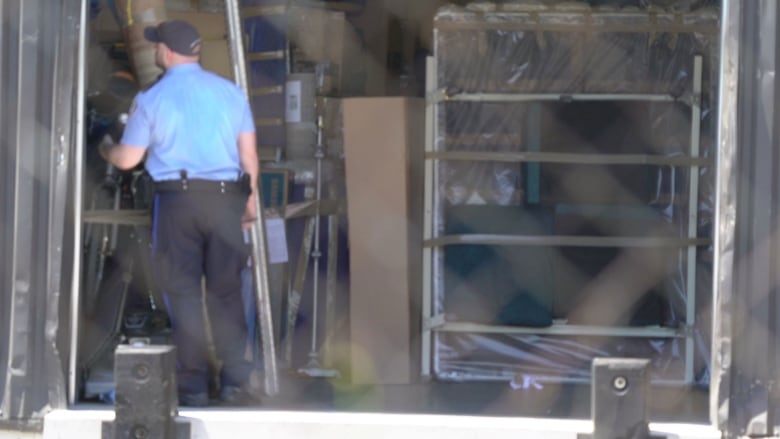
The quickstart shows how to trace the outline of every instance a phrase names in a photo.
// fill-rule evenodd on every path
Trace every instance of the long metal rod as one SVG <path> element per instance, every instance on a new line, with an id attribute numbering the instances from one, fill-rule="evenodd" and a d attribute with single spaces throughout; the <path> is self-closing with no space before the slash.
<path id="1" fill-rule="evenodd" d="M 554 325 L 547 327 L 533 327 L 499 326 L 465 322 L 446 323 L 430 328 L 435 331 L 465 333 L 501 334 L 568 335 L 597 336 L 613 336 L 639 338 L 680 338 L 687 337 L 686 332 L 675 329 L 655 326 L 649 327 L 605 327 L 581 325 Z"/>
<path id="2" fill-rule="evenodd" d="M 456 378 L 459 381 L 468 380 L 492 382 L 505 382 L 516 383 L 509 385 L 513 388 L 524 388 L 517 385 L 515 380 L 519 377 L 528 377 L 528 384 L 534 383 L 542 385 L 547 384 L 591 384 L 593 379 L 589 376 L 576 377 L 567 374 L 569 371 L 558 376 L 550 374 L 549 370 L 538 374 L 531 371 L 524 371 L 502 370 L 494 373 L 478 373 L 458 372 Z M 651 382 L 653 386 L 679 387 L 681 384 L 685 384 L 682 380 L 668 379 L 653 379 Z"/>
<path id="3" fill-rule="evenodd" d="M 709 412 L 711 425 L 725 429 L 730 406 L 729 390 L 731 386 L 731 354 L 733 331 L 730 322 L 733 310 L 723 313 L 722 309 L 731 308 L 734 291 L 734 250 L 737 186 L 737 156 L 739 75 L 741 50 L 743 43 L 742 16 L 743 0 L 723 0 L 721 18 L 719 89 L 718 95 L 717 170 L 715 180 L 714 248 L 713 253 L 712 325 L 710 399 Z"/>
<path id="4" fill-rule="evenodd" d="M 540 153 L 542 148 L 541 121 L 541 104 L 537 102 L 528 104 L 525 127 L 526 125 L 525 141 L 529 150 L 534 153 Z M 526 163 L 525 167 L 527 192 L 526 199 L 528 204 L 539 204 L 541 196 L 541 163 L 537 162 L 535 163 Z"/>
<path id="5" fill-rule="evenodd" d="M 286 366 L 292 367 L 293 336 L 295 329 L 303 290 L 310 259 L 310 253 L 314 232 L 314 217 L 307 217 L 304 227 L 302 242 L 292 286 L 288 294 L 287 313 L 287 322 L 283 347 L 282 357 Z"/>
<path id="6" fill-rule="evenodd" d="M 465 19 L 458 21 L 437 21 L 435 25 L 437 29 L 452 31 L 477 30 L 485 30 L 496 31 L 500 30 L 513 31 L 569 33 L 619 33 L 627 32 L 633 34 L 645 33 L 674 34 L 678 33 L 693 34 L 715 34 L 718 30 L 716 25 L 684 23 L 676 24 L 661 24 L 661 20 L 656 20 L 656 23 L 618 24 L 607 24 L 582 21 L 575 23 L 556 24 L 532 22 L 520 23 L 507 20 L 502 22 L 480 18 L 479 20 L 473 21 Z M 555 11 L 545 12 L 545 16 L 554 17 Z M 670 14 L 668 22 L 675 20 L 675 16 Z M 569 21 L 571 16 L 568 12 L 563 12 Z M 659 14 L 659 18 L 663 16 Z"/>
<path id="7" fill-rule="evenodd" d="M 85 209 L 82 214 L 82 222 L 88 224 L 113 224 L 143 226 L 149 226 L 151 223 L 149 216 L 149 211 L 145 209 L 124 209 L 120 210 L 104 209 Z M 319 208 L 321 215 L 337 215 L 343 211 L 343 207 L 335 200 L 323 200 L 318 203 L 314 201 L 305 201 L 297 203 L 293 203 L 285 206 L 282 219 L 293 219 L 313 216 Z M 85 229 L 87 237 L 89 234 L 89 229 Z"/>
<path id="8" fill-rule="evenodd" d="M 424 379 L 430 378 L 431 360 L 431 330 L 424 324 L 432 315 L 433 288 L 432 267 L 432 261 L 433 249 L 425 245 L 422 249 L 422 276 L 423 280 L 422 291 L 422 312 L 421 355 L 421 374 Z M 423 240 L 427 241 L 433 239 L 433 160 L 426 160 L 424 166 L 424 195 L 423 228 Z M 425 153 L 432 153 L 434 148 L 434 119 L 436 103 L 429 99 L 426 102 L 425 139 Z M 431 92 L 435 86 L 435 59 L 429 56 L 426 60 L 426 91 Z"/>
<path id="9" fill-rule="evenodd" d="M 336 213 L 328 216 L 328 253 L 326 277 L 326 306 L 324 322 L 325 332 L 326 335 L 321 348 L 321 354 L 325 366 L 333 366 L 332 351 L 333 343 L 336 337 L 336 294 L 338 269 L 339 243 L 339 217 Z M 335 184 L 331 183 L 329 193 L 329 198 L 336 200 L 338 195 L 335 189 Z"/>
<path id="10" fill-rule="evenodd" d="M 423 241 L 423 246 L 428 247 L 438 247 L 450 245 L 476 245 L 529 246 L 591 247 L 661 248 L 670 247 L 689 247 L 702 246 L 711 244 L 712 240 L 707 238 L 679 238 L 657 237 L 607 237 L 603 236 L 545 235 L 510 235 L 488 234 L 466 234 L 462 235 L 448 235 Z"/>
<path id="11" fill-rule="evenodd" d="M 319 287 L 319 276 L 320 260 L 322 256 L 320 249 L 320 241 L 321 215 L 319 211 L 315 213 L 314 222 L 314 241 L 311 256 L 313 260 L 312 281 L 313 304 L 312 309 L 312 332 L 309 355 L 310 365 L 314 367 L 318 357 L 317 348 L 318 329 Z M 315 198 L 318 203 L 322 198 L 322 162 L 323 158 L 322 143 L 322 131 L 320 126 L 318 130 L 317 143 L 315 154 L 316 165 L 315 188 Z"/>
<path id="12" fill-rule="evenodd" d="M 264 367 L 265 389 L 266 395 L 273 396 L 279 393 L 279 387 L 271 307 L 268 259 L 264 213 L 261 200 L 262 191 L 258 180 L 258 193 L 255 199 L 255 205 L 257 217 L 251 228 L 253 268 L 253 282 L 257 299 L 257 314 L 261 333 Z M 238 3 L 237 0 L 226 0 L 226 15 L 229 33 L 229 44 L 235 81 L 249 98 L 246 70 L 246 64 Z"/>
<path id="13" fill-rule="evenodd" d="M 595 101 L 629 101 L 652 102 L 664 102 L 687 101 L 683 97 L 677 98 L 667 94 L 538 94 L 532 94 L 510 93 L 505 94 L 497 93 L 460 93 L 451 95 L 441 94 L 438 100 L 445 101 L 486 102 L 522 102 L 545 101 L 578 102 Z"/>
<path id="14" fill-rule="evenodd" d="M 432 238 L 436 238 L 444 231 L 444 209 L 442 201 L 441 161 L 434 161 L 432 171 L 432 205 L 433 209 Z M 442 247 L 432 248 L 433 304 L 432 312 L 439 312 L 439 301 L 443 302 L 444 294 L 444 253 Z M 446 105 L 434 105 L 433 110 L 433 128 L 432 147 L 434 152 L 440 148 L 439 137 L 446 133 L 446 126 L 440 123 L 446 116 Z M 433 375 L 437 375 L 440 371 L 440 351 L 436 348 L 439 338 L 437 333 L 432 334 Z M 433 87 L 438 89 L 438 61 L 434 56 L 433 61 Z M 434 29 L 434 36 L 435 44 L 438 45 L 438 31 Z"/>
<path id="15" fill-rule="evenodd" d="M 244 50 L 244 43 L 238 4 L 238 0 L 225 0 L 226 16 L 228 28 L 229 43 L 229 47 L 232 64 L 233 76 L 237 85 L 249 96 L 249 86 L 246 71 L 246 56 Z"/>
<path id="16" fill-rule="evenodd" d="M 13 178 L 12 219 L 11 225 L 13 232 L 10 240 L 11 242 L 10 248 L 6 250 L 10 255 L 9 268 L 9 272 L 14 278 L 17 274 L 18 257 L 17 253 L 19 237 L 18 228 L 20 210 L 19 206 L 20 202 L 19 189 L 21 161 L 20 156 L 22 131 L 20 118 L 17 116 L 15 120 L 14 145 L 8 149 L 13 149 L 13 155 L 11 163 L 13 167 Z M 0 416 L 7 417 L 11 412 L 11 392 L 13 380 L 13 376 L 10 372 L 14 369 L 13 365 L 16 337 L 11 336 L 8 341 L 7 348 L 6 369 L 7 373 L 2 377 L 5 381 L 0 388 L 4 391 L 0 398 Z M 22 114 L 22 103 L 23 59 L 24 54 L 23 47 L 23 34 L 24 30 L 21 25 L 24 21 L 24 10 L 23 5 L 19 4 L 18 21 L 20 25 L 18 29 L 18 58 L 16 68 L 16 95 L 14 112 L 18 115 Z M 10 335 L 15 333 L 17 313 L 11 309 L 8 325 Z M 18 289 L 15 282 L 9 282 L 10 294 L 10 303 L 11 307 L 17 302 L 16 298 Z"/>
<path id="17" fill-rule="evenodd" d="M 704 157 L 663 156 L 640 154 L 599 154 L 577 153 L 528 152 L 450 151 L 438 151 L 425 154 L 427 159 L 462 161 L 507 162 L 514 163 L 530 162 L 535 163 L 555 163 L 601 165 L 655 165 L 664 166 L 668 165 L 684 167 L 705 165 L 711 162 Z"/>
<path id="18" fill-rule="evenodd" d="M 75 130 L 75 139 L 72 156 L 74 190 L 73 195 L 73 265 L 71 287 L 70 316 L 70 346 L 68 372 L 68 402 L 71 406 L 76 403 L 78 368 L 77 362 L 78 354 L 78 349 L 81 290 L 82 212 L 83 168 L 85 132 L 86 66 L 87 34 L 87 10 L 88 4 L 87 0 L 82 0 L 81 5 L 79 25 L 77 65 L 77 72 Z"/>
<path id="19" fill-rule="evenodd" d="M 700 153 L 701 123 L 701 106 L 703 63 L 702 56 L 694 56 L 693 103 L 691 117 L 690 154 L 691 158 L 698 158 Z M 694 328 L 696 316 L 696 285 L 697 247 L 692 245 L 687 250 L 686 323 L 689 328 Z M 687 235 L 689 239 L 695 239 L 698 234 L 698 218 L 699 166 L 692 166 L 689 171 L 688 224 L 688 230 Z M 685 367 L 685 383 L 693 383 L 694 377 L 694 335 L 691 330 L 686 338 Z"/>
<path id="20" fill-rule="evenodd" d="M 48 226 L 50 240 L 47 246 L 47 297 L 62 289 L 62 280 L 66 275 L 63 267 L 67 266 L 61 247 L 68 230 L 63 220 L 68 212 L 69 200 L 68 193 L 70 178 L 69 160 L 73 152 L 74 138 L 73 113 L 62 109 L 72 109 L 77 95 L 76 78 L 77 61 L 69 52 L 77 48 L 79 29 L 73 26 L 80 17 L 73 16 L 81 9 L 80 5 L 72 2 L 62 6 L 61 12 L 62 28 L 54 50 L 53 59 L 54 70 L 53 99 L 50 107 L 52 124 L 50 140 L 52 146 L 48 200 L 49 209 Z M 65 384 L 65 401 L 68 401 L 67 376 Z M 3 22 L 2 13 L 0 11 L 0 22 Z"/>

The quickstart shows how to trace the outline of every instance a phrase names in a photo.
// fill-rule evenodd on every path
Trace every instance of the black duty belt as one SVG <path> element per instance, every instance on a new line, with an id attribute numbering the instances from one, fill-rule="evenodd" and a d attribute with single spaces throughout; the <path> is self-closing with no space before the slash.
<path id="1" fill-rule="evenodd" d="M 155 190 L 158 192 L 183 192 L 187 191 L 198 192 L 225 193 L 247 193 L 247 189 L 246 184 L 242 181 L 225 181 L 194 179 L 183 179 L 181 180 L 167 180 L 155 182 Z"/>

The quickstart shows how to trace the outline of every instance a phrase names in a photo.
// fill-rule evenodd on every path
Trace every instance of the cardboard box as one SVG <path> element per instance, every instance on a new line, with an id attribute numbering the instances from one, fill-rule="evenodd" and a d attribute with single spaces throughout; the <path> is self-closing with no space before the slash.
<path id="1" fill-rule="evenodd" d="M 422 247 L 421 235 L 423 186 L 422 181 L 425 109 L 424 100 L 413 98 L 349 98 L 343 100 L 344 140 L 350 251 L 350 288 L 351 370 L 352 382 L 360 384 L 406 384 L 414 379 L 419 357 L 414 341 L 419 333 Z"/>

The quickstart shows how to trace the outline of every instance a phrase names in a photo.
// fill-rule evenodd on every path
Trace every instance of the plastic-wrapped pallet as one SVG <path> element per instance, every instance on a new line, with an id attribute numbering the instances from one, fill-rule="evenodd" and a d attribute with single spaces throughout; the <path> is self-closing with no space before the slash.
<path id="1" fill-rule="evenodd" d="M 689 217 L 697 218 L 693 230 L 700 238 L 710 236 L 713 173 L 698 157 L 711 157 L 715 147 L 713 108 L 717 85 L 719 13 L 706 2 L 651 2 L 643 0 L 630 7 L 579 2 L 533 1 L 471 4 L 465 7 L 445 6 L 435 16 L 436 106 L 434 153 L 463 153 L 475 160 L 441 158 L 435 166 L 434 235 L 513 235 L 565 240 L 574 237 L 690 239 Z M 505 327 L 539 327 L 554 324 L 593 327 L 657 327 L 678 330 L 691 322 L 686 313 L 689 301 L 703 303 L 709 295 L 709 267 L 706 263 L 688 264 L 688 246 L 636 250 L 625 246 L 493 245 L 463 243 L 442 246 L 440 271 L 433 273 L 433 314 L 447 322 L 467 322 Z M 694 369 L 693 381 L 706 382 L 708 359 L 705 324 L 692 327 L 695 338 L 587 337 L 570 332 L 565 335 L 522 335 L 509 331 L 497 334 L 445 330 L 434 334 L 433 373 L 440 379 L 550 378 L 556 380 L 587 379 L 593 356 L 647 356 L 653 358 L 655 378 L 676 381 Z M 598 316 L 579 311 L 597 286 L 616 292 L 614 314 L 608 307 Z M 693 93 L 696 56 L 703 58 L 701 103 Z M 694 251 L 701 261 L 712 250 L 704 245 Z M 700 103 L 701 130 L 692 120 Z M 695 200 L 690 199 L 694 179 L 700 187 Z M 589 155 L 610 158 L 605 162 L 587 161 Z M 695 348 L 685 343 L 700 339 Z"/>

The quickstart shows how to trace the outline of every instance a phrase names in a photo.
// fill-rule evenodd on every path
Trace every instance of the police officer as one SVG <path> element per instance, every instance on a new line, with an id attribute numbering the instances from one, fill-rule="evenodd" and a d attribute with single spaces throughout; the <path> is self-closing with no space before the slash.
<path id="1" fill-rule="evenodd" d="M 145 167 L 155 182 L 156 191 L 153 206 L 152 255 L 156 279 L 164 295 L 171 319 L 173 340 L 178 351 L 177 378 L 180 405 L 201 406 L 209 404 L 206 328 L 202 311 L 202 280 L 205 275 L 206 304 L 217 354 L 222 362 L 219 397 L 225 403 L 241 405 L 255 401 L 247 387 L 252 364 L 245 360 L 246 328 L 241 292 L 240 272 L 247 262 L 248 250 L 242 231 L 255 217 L 254 200 L 259 169 L 254 122 L 247 99 L 235 84 L 201 68 L 198 61 L 202 42 L 197 30 L 189 23 L 179 20 L 170 20 L 145 30 L 145 39 L 156 43 L 156 62 L 165 72 L 157 83 L 136 97 L 120 144 L 101 147 L 103 157 L 118 168 L 130 170 L 146 158 Z"/>

